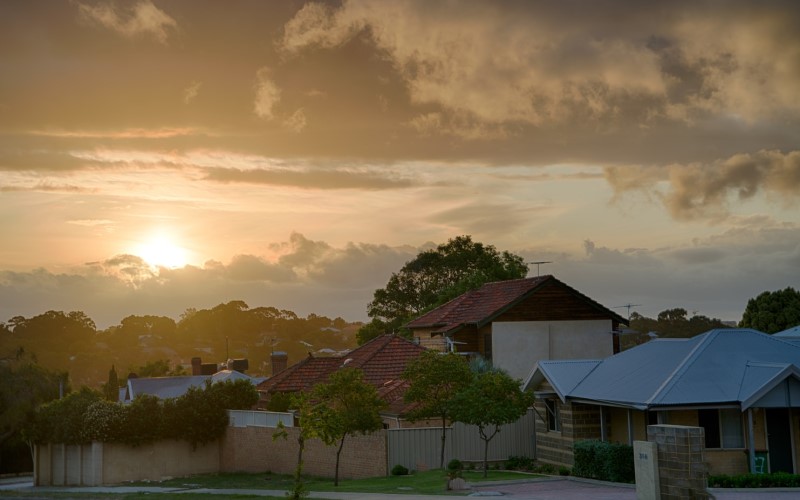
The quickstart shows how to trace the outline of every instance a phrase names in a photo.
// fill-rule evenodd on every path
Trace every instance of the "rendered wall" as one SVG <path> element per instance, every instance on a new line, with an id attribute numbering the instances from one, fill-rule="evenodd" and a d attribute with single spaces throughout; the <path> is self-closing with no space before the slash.
<path id="1" fill-rule="evenodd" d="M 505 370 L 514 378 L 525 379 L 529 374 L 537 361 L 553 359 L 602 359 L 613 354 L 612 324 L 611 320 L 583 320 L 581 321 L 528 321 L 494 322 L 492 328 L 492 341 L 493 361 L 495 365 Z"/>
<path id="2" fill-rule="evenodd" d="M 297 440 L 299 428 L 286 428 L 287 438 L 272 439 L 276 429 L 263 427 L 251 427 L 237 428 L 229 427 L 220 447 L 220 472 L 271 472 L 283 474 L 292 474 L 296 466 L 299 447 Z M 348 436 L 343 447 L 340 461 L 339 474 L 341 479 L 353 479 L 388 475 L 386 455 L 386 431 L 382 430 L 366 436 Z M 305 475 L 322 477 L 333 477 L 335 469 L 336 446 L 327 446 L 318 439 L 306 440 L 303 458 Z"/>

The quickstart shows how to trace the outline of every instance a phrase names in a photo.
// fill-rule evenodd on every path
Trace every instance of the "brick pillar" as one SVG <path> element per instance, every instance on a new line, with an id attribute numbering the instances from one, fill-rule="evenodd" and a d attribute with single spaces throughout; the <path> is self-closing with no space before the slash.
<path id="1" fill-rule="evenodd" d="M 647 427 L 647 435 L 648 441 L 655 442 L 657 446 L 660 490 L 662 500 L 676 500 L 709 498 L 707 491 L 707 472 L 704 457 L 704 429 L 700 427 L 695 427 L 672 425 L 652 425 Z"/>

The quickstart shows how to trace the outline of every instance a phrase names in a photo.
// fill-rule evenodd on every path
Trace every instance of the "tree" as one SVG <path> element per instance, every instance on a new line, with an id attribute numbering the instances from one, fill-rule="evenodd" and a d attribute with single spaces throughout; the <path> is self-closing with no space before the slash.
<path id="1" fill-rule="evenodd" d="M 712 318 L 694 313 L 690 318 L 686 309 L 682 308 L 674 308 L 662 311 L 658 314 L 656 319 L 646 317 L 634 312 L 630 316 L 630 328 L 638 332 L 638 335 L 627 336 L 622 339 L 627 343 L 622 347 L 625 349 L 644 342 L 651 338 L 646 334 L 653 332 L 663 338 L 689 338 L 713 329 L 730 327 L 720 319 Z"/>
<path id="2" fill-rule="evenodd" d="M 26 354 L 23 349 L 17 349 L 14 354 L 0 361 L 0 449 L 12 438 L 19 443 L 30 437 L 22 434 L 30 434 L 30 426 L 38 407 L 59 397 L 59 386 L 66 380 L 66 374 L 48 370 L 37 364 L 31 355 Z"/>
<path id="3" fill-rule="evenodd" d="M 470 384 L 473 376 L 468 364 L 463 358 L 454 353 L 443 354 L 432 351 L 427 351 L 409 363 L 401 377 L 409 382 L 409 387 L 404 396 L 405 401 L 417 405 L 406 415 L 411 421 L 436 418 L 441 420 L 441 447 L 440 468 L 444 468 L 444 462 L 447 422 L 452 419 L 452 405 L 454 397 L 458 392 Z"/>
<path id="4" fill-rule="evenodd" d="M 529 270 L 522 257 L 506 252 L 498 252 L 494 246 L 472 241 L 471 237 L 467 235 L 454 238 L 434 249 L 423 251 L 401 268 L 399 272 L 392 274 L 386 286 L 375 291 L 373 299 L 368 305 L 368 315 L 373 321 L 359 332 L 358 341 L 363 343 L 386 331 L 395 331 L 416 315 L 446 302 L 469 290 L 475 289 L 487 282 L 524 278 Z"/>
<path id="5" fill-rule="evenodd" d="M 117 373 L 113 364 L 109 372 L 108 381 L 103 386 L 103 390 L 104 396 L 106 400 L 114 402 L 119 401 L 119 382 Z"/>
<path id="6" fill-rule="evenodd" d="M 772 292 L 766 291 L 749 300 L 739 325 L 741 327 L 751 328 L 771 334 L 776 333 L 800 325 L 800 292 L 791 287 Z"/>
<path id="7" fill-rule="evenodd" d="M 514 422 L 523 416 L 533 403 L 532 394 L 527 393 L 520 388 L 520 381 L 512 379 L 509 375 L 501 371 L 488 371 L 476 375 L 471 384 L 457 393 L 453 399 L 452 406 L 452 416 L 454 420 L 477 426 L 481 438 L 484 442 L 484 478 L 488 472 L 488 451 L 489 443 L 500 431 L 500 426 Z"/>
<path id="8" fill-rule="evenodd" d="M 312 432 L 329 446 L 338 443 L 334 481 L 334 486 L 338 486 L 340 457 L 346 437 L 350 435 L 371 433 L 382 428 L 382 420 L 379 412 L 385 405 L 385 401 L 380 398 L 375 387 L 364 381 L 361 369 L 345 368 L 331 374 L 328 382 L 315 386 L 310 397 L 314 404 L 313 418 L 304 425 L 312 425 Z"/>

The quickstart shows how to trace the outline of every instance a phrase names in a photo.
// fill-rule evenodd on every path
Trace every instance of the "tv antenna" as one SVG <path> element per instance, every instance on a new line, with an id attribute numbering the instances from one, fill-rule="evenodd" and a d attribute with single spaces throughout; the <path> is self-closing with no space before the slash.
<path id="1" fill-rule="evenodd" d="M 552 261 L 534 261 L 532 262 L 526 262 L 526 264 L 532 265 L 536 265 L 537 273 L 537 278 L 540 274 L 540 265 L 552 263 Z"/>
<path id="2" fill-rule="evenodd" d="M 630 320 L 631 314 L 631 308 L 635 307 L 639 307 L 643 305 L 641 304 L 633 304 L 629 303 L 624 305 L 618 306 L 614 306 L 614 308 L 626 308 L 627 310 L 627 314 L 628 320 Z"/>

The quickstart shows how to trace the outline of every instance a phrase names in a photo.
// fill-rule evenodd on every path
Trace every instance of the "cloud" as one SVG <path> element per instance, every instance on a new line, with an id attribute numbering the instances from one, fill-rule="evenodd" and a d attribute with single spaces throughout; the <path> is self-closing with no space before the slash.
<path id="1" fill-rule="evenodd" d="M 256 74 L 254 112 L 260 118 L 270 120 L 274 118 L 273 109 L 276 104 L 280 101 L 281 91 L 275 83 L 270 79 L 271 71 L 268 67 L 261 67 Z"/>
<path id="2" fill-rule="evenodd" d="M 157 128 L 130 128 L 115 130 L 61 130 L 57 129 L 43 130 L 32 130 L 27 132 L 28 135 L 55 138 L 100 139 L 161 139 L 178 137 L 197 136 L 201 135 L 208 136 L 216 135 L 209 131 L 194 127 L 159 127 Z"/>
<path id="3" fill-rule="evenodd" d="M 90 22 L 98 24 L 127 37 L 146 36 L 153 36 L 159 43 L 166 44 L 170 33 L 177 29 L 177 22 L 163 11 L 159 9 L 149 0 L 141 0 L 125 9 L 121 8 L 114 4 L 101 2 L 94 5 L 78 3 L 78 7 L 81 18 Z"/>
<path id="4" fill-rule="evenodd" d="M 548 211 L 548 207 L 532 207 L 524 205 L 501 203 L 475 202 L 463 204 L 431 214 L 428 218 L 429 221 L 447 226 L 455 234 L 479 234 L 491 237 L 512 233 L 526 226 L 530 219 L 536 216 L 540 216 Z"/>
<path id="5" fill-rule="evenodd" d="M 279 283 L 282 282 L 290 282 L 296 280 L 296 275 L 291 268 L 280 264 L 271 263 L 262 258 L 251 255 L 237 255 L 232 258 L 230 263 L 226 268 L 226 275 L 234 280 L 241 281 L 267 281 Z"/>
<path id="6" fill-rule="evenodd" d="M 748 121 L 800 112 L 800 63 L 796 51 L 800 36 L 795 28 L 800 19 L 797 3 L 779 2 L 780 6 L 734 2 L 722 10 L 713 2 L 672 3 L 659 6 L 625 3 L 602 3 L 575 9 L 543 2 L 504 4 L 464 1 L 454 5 L 416 1 L 376 3 L 365 0 L 349 0 L 337 9 L 321 3 L 307 3 L 285 26 L 279 47 L 290 57 L 303 51 L 341 49 L 356 38 L 369 41 L 403 79 L 413 104 L 440 109 L 421 114 L 410 123 L 422 133 L 436 131 L 469 139 L 485 138 L 481 123 L 495 134 L 510 133 L 516 125 L 551 126 L 574 124 L 590 129 L 612 131 L 621 123 L 647 127 L 661 121 L 691 122 L 709 115 L 738 116 Z"/>
<path id="7" fill-rule="evenodd" d="M 183 100 L 184 104 L 188 104 L 196 98 L 202 85 L 202 82 L 194 81 L 186 88 L 185 88 L 183 93 L 184 95 Z"/>
<path id="8" fill-rule="evenodd" d="M 628 191 L 638 190 L 662 202 L 674 219 L 682 220 L 727 216 L 730 203 L 746 201 L 762 191 L 775 196 L 791 204 L 797 203 L 800 198 L 800 151 L 783 152 L 763 150 L 752 154 L 739 154 L 709 163 L 674 164 L 663 167 L 609 167 L 605 169 L 607 181 L 611 184 L 617 199 Z"/>
<path id="9" fill-rule="evenodd" d="M 307 119 L 303 108 L 300 108 L 293 113 L 290 117 L 285 120 L 283 124 L 286 129 L 293 131 L 291 132 L 300 133 L 306 127 L 307 123 Z"/>
<path id="10" fill-rule="evenodd" d="M 78 220 L 71 220 L 67 221 L 67 224 L 89 227 L 103 226 L 110 225 L 114 224 L 114 221 L 106 219 L 82 219 Z"/>
<path id="11" fill-rule="evenodd" d="M 205 180 L 228 183 L 232 182 L 297 187 L 307 189 L 351 189 L 372 190 L 405 189 L 419 184 L 409 178 L 400 177 L 398 174 L 362 169 L 332 168 L 304 169 L 268 168 L 256 169 L 212 168 L 205 169 Z"/>

